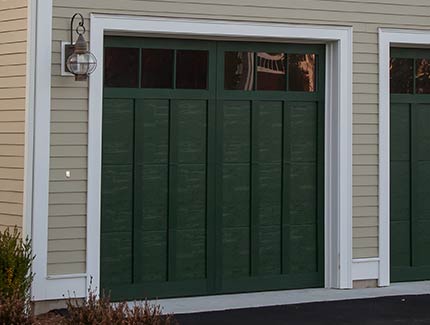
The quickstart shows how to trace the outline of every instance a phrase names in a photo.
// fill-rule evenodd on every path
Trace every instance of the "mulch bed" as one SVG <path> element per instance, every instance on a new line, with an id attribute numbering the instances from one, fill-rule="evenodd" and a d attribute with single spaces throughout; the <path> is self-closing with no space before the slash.
<path id="1" fill-rule="evenodd" d="M 36 317 L 36 325 L 57 325 L 61 323 L 61 322 L 64 318 L 60 313 L 56 311 L 53 311 L 48 313 L 40 315 Z"/>

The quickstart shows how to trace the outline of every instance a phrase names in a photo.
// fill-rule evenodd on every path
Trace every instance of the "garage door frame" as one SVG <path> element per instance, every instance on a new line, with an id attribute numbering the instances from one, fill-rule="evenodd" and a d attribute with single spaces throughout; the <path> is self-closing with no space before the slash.
<path id="1" fill-rule="evenodd" d="M 379 167 L 379 261 L 380 265 L 379 270 L 379 286 L 390 286 L 390 108 L 391 104 L 390 95 L 390 72 L 389 68 L 390 50 L 393 47 L 402 47 L 429 48 L 430 44 L 430 32 L 421 30 L 380 28 L 379 31 Z"/>
<path id="2" fill-rule="evenodd" d="M 102 66 L 104 34 L 132 34 L 141 36 L 182 37 L 204 39 L 213 39 L 280 42 L 312 42 L 326 44 L 326 95 L 325 105 L 326 109 L 325 136 L 325 192 L 326 196 L 325 209 L 325 286 L 332 288 L 352 288 L 351 268 L 352 262 L 352 29 L 345 27 L 318 27 L 277 24 L 245 23 L 203 20 L 135 17 L 103 15 L 91 15 L 91 50 L 99 60 L 99 67 L 90 80 L 88 164 L 88 173 L 87 282 L 91 281 L 93 288 L 99 288 L 100 248 L 100 209 L 102 110 L 103 87 Z"/>

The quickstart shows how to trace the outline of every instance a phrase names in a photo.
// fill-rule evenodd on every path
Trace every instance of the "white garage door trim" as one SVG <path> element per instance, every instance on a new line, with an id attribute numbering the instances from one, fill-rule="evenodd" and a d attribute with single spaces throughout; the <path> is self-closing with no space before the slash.
<path id="1" fill-rule="evenodd" d="M 87 263 L 88 279 L 92 279 L 93 287 L 99 287 L 100 251 L 100 204 L 101 170 L 102 116 L 103 81 L 103 42 L 105 33 L 135 33 L 139 35 L 176 36 L 184 36 L 200 38 L 220 38 L 225 39 L 282 42 L 297 42 L 312 41 L 327 44 L 326 109 L 326 163 L 325 248 L 325 286 L 333 288 L 352 288 L 351 270 L 352 254 L 352 103 L 352 29 L 344 27 L 318 27 L 277 24 L 243 23 L 226 21 L 162 18 L 134 17 L 95 14 L 91 18 L 91 50 L 99 60 L 99 68 L 90 79 L 88 165 L 88 240 Z"/>

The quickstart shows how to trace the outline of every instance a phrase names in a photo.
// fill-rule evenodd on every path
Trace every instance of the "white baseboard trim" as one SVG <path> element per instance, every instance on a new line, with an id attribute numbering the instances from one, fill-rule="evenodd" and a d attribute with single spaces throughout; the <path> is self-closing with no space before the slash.
<path id="1" fill-rule="evenodd" d="M 364 259 L 353 259 L 352 266 L 352 280 L 368 280 L 379 279 L 379 270 L 380 258 L 366 258 Z"/>
<path id="2" fill-rule="evenodd" d="M 40 287 L 39 289 L 40 291 L 38 296 L 34 297 L 34 301 L 52 300 L 72 298 L 85 298 L 87 294 L 87 278 L 86 274 L 75 274 L 77 275 L 55 276 L 48 276 L 44 282 L 43 293 Z"/>

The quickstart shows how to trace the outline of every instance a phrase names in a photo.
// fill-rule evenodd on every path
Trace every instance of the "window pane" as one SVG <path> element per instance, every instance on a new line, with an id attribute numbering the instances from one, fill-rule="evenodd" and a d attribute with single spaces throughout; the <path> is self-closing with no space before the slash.
<path id="1" fill-rule="evenodd" d="M 257 55 L 257 90 L 286 90 L 286 76 L 285 57 L 285 53 L 276 53 L 258 52 Z"/>
<path id="2" fill-rule="evenodd" d="M 419 94 L 429 94 L 430 92 L 430 60 L 428 59 L 417 59 L 416 62 L 416 93 Z"/>
<path id="3" fill-rule="evenodd" d="M 254 86 L 254 52 L 225 52 L 224 82 L 224 86 L 226 90 L 253 90 Z"/>
<path id="4" fill-rule="evenodd" d="M 316 91 L 316 54 L 289 54 L 288 56 L 289 90 L 294 91 L 299 91 L 312 92 Z"/>
<path id="5" fill-rule="evenodd" d="M 182 50 L 177 50 L 176 75 L 176 87 L 180 89 L 207 89 L 208 65 L 208 51 Z"/>
<path id="6" fill-rule="evenodd" d="M 142 88 L 172 88 L 173 70 L 173 50 L 161 49 L 142 49 Z"/>
<path id="7" fill-rule="evenodd" d="M 413 59 L 391 58 L 390 61 L 390 93 L 413 93 Z"/>
<path id="8" fill-rule="evenodd" d="M 111 48 L 105 48 L 104 65 L 104 83 L 105 87 L 123 87 L 136 88 L 138 87 L 139 71 L 139 49 L 135 48 Z"/>

